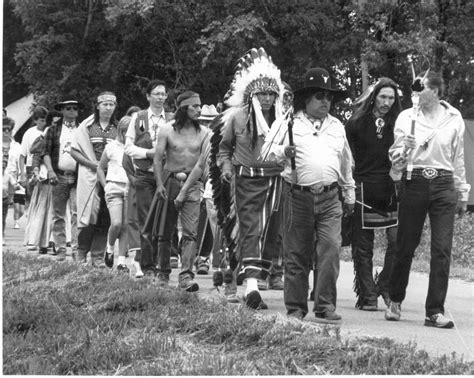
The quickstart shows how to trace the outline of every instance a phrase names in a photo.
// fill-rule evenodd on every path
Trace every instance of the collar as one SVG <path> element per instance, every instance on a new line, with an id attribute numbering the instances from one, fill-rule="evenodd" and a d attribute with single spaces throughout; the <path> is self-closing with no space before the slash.
<path id="1" fill-rule="evenodd" d="M 63 119 L 63 120 L 62 124 L 68 128 L 70 128 L 68 129 L 74 128 L 76 127 L 76 123 L 75 121 L 69 122 Z"/>
<path id="2" fill-rule="evenodd" d="M 165 112 L 164 107 L 162 110 L 160 114 L 155 114 L 152 110 L 150 106 L 148 109 L 148 117 L 150 120 L 152 116 L 153 116 L 165 119 Z"/>

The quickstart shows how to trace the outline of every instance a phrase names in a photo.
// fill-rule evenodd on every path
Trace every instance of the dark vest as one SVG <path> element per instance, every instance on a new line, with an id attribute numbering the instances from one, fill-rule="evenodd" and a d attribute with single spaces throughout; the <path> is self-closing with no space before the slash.
<path id="1" fill-rule="evenodd" d="M 153 148 L 153 145 L 149 131 L 149 127 L 148 110 L 143 110 L 138 112 L 135 124 L 135 145 L 142 148 L 149 149 Z M 134 158 L 133 161 L 137 168 L 141 170 L 147 171 L 153 164 L 153 159 L 146 158 L 144 159 L 140 159 Z M 165 113 L 165 119 L 168 123 L 173 117 L 173 113 Z"/>

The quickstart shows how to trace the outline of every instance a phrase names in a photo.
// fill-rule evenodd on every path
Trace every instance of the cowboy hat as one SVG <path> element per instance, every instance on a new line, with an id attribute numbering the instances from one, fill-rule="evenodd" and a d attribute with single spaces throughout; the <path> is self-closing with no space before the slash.
<path id="1" fill-rule="evenodd" d="M 53 106 L 54 110 L 60 111 L 63 106 L 68 105 L 76 105 L 80 108 L 83 109 L 84 107 L 84 105 L 75 98 L 75 97 L 71 95 L 67 95 L 60 99 L 62 100 Z"/>
<path id="2" fill-rule="evenodd" d="M 304 85 L 296 90 L 294 92 L 294 97 L 299 96 L 307 93 L 313 90 L 317 89 L 330 92 L 334 94 L 335 101 L 345 98 L 347 96 L 346 92 L 332 85 L 331 77 L 326 69 L 318 67 L 312 68 L 307 71 L 304 77 Z"/>
<path id="3" fill-rule="evenodd" d="M 215 106 L 213 105 L 203 105 L 202 107 L 201 114 L 198 119 L 198 120 L 203 121 L 212 121 L 215 117 L 219 115 Z"/>

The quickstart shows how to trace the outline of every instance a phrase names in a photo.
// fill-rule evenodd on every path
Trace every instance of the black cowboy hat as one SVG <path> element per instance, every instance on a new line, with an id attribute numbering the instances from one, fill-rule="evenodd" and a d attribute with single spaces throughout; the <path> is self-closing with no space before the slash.
<path id="1" fill-rule="evenodd" d="M 323 68 L 318 67 L 316 68 L 312 68 L 307 71 L 304 77 L 304 85 L 293 92 L 295 97 L 304 95 L 308 93 L 317 89 L 330 92 L 334 94 L 334 101 L 338 101 L 347 97 L 347 93 L 345 91 L 338 88 L 332 85 L 332 81 L 328 71 Z"/>
<path id="2" fill-rule="evenodd" d="M 66 95 L 61 99 L 62 100 L 53 106 L 54 110 L 60 111 L 63 106 L 68 105 L 76 105 L 80 108 L 83 109 L 84 107 L 84 105 L 80 102 L 72 95 Z"/>

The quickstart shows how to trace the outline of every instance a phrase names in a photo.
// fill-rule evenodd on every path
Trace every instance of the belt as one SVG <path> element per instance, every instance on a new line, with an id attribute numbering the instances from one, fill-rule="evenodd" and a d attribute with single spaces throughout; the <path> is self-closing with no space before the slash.
<path id="1" fill-rule="evenodd" d="M 334 182 L 329 185 L 320 187 L 321 188 L 316 188 L 313 186 L 304 186 L 296 184 L 288 183 L 287 184 L 293 189 L 299 190 L 305 192 L 310 192 L 314 194 L 319 194 L 328 192 L 334 189 L 338 186 L 337 182 Z"/>
<path id="2" fill-rule="evenodd" d="M 63 171 L 58 169 L 55 173 L 63 176 L 76 176 L 76 172 L 74 171 Z"/>
<path id="3" fill-rule="evenodd" d="M 417 169 L 413 169 L 412 174 L 413 177 L 422 177 L 428 180 L 431 180 L 437 177 L 452 177 L 453 173 L 450 171 L 442 169 L 426 168 L 415 168 Z M 406 173 L 404 173 L 404 177 L 406 177 Z"/>

